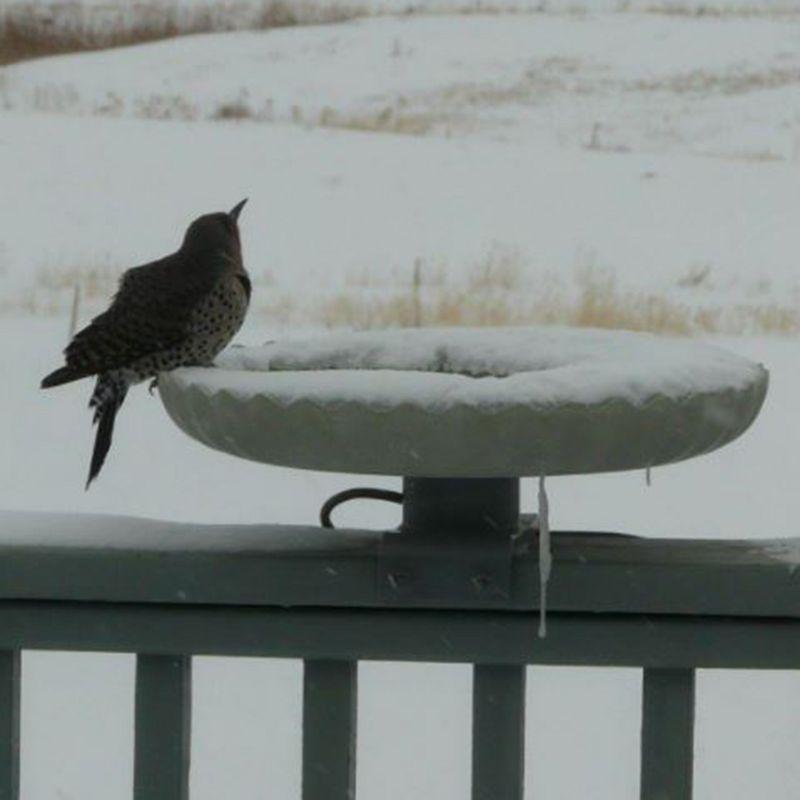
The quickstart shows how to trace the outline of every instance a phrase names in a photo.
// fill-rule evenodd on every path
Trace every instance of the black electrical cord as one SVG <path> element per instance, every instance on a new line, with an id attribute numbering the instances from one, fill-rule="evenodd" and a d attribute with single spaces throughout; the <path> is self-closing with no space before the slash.
<path id="1" fill-rule="evenodd" d="M 403 494 L 396 491 L 365 487 L 345 490 L 334 495 L 325 502 L 320 511 L 320 524 L 326 528 L 335 528 L 331 518 L 332 511 L 341 504 L 354 499 L 373 499 L 402 504 L 403 500 Z"/>

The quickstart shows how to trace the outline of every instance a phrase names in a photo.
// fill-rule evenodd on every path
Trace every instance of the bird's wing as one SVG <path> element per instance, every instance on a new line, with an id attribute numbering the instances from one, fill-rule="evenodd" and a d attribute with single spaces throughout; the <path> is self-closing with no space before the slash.
<path id="1" fill-rule="evenodd" d="M 118 290 L 109 309 L 97 317 L 85 328 L 77 333 L 64 352 L 67 366 L 83 374 L 94 374 L 128 366 L 140 358 L 180 344 L 188 333 L 192 311 L 205 294 L 211 291 L 222 270 L 207 269 L 192 269 L 192 265 L 179 262 L 174 255 L 156 262 L 128 270 L 123 276 Z"/>

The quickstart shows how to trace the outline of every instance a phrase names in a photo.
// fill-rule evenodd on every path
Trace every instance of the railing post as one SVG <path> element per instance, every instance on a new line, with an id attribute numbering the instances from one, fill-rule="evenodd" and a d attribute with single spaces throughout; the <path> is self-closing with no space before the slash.
<path id="1" fill-rule="evenodd" d="M 641 756 L 641 800 L 691 800 L 693 777 L 693 756 L 695 697 L 695 671 L 691 669 L 665 669 L 645 668 L 643 682 Z"/>
<path id="2" fill-rule="evenodd" d="M 135 717 L 134 800 L 189 800 L 190 737 L 191 721 L 191 657 L 185 656 L 138 655 L 137 659 L 136 682 Z"/>
<path id="3" fill-rule="evenodd" d="M 475 665 L 473 675 L 472 800 L 522 800 L 524 791 L 524 740 L 526 667 L 489 665 Z"/>
<path id="4" fill-rule="evenodd" d="M 2 650 L 0 654 L 0 800 L 18 800 L 19 796 L 20 721 L 21 658 L 19 650 Z"/>
<path id="5" fill-rule="evenodd" d="M 356 793 L 357 689 L 357 661 L 306 660 L 304 667 L 302 800 L 354 800 Z"/>

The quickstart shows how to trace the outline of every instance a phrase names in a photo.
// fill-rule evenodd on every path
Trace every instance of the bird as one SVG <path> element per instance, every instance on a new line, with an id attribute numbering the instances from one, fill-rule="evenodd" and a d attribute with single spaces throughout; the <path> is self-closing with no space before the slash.
<path id="1" fill-rule="evenodd" d="M 243 262 L 238 220 L 246 199 L 228 211 L 205 214 L 191 222 L 177 251 L 157 260 L 125 271 L 108 309 L 75 334 L 64 351 L 65 365 L 48 374 L 40 383 L 43 390 L 96 375 L 96 380 L 89 404 L 97 430 L 86 485 L 87 490 L 101 470 L 111 445 L 116 416 L 131 386 L 150 378 L 150 393 L 158 384 L 158 374 L 184 366 L 208 366 L 242 326 L 250 301 L 252 286 Z"/>

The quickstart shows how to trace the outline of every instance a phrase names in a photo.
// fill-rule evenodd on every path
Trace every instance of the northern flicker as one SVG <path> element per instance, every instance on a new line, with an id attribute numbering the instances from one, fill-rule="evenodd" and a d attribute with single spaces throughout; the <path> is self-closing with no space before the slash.
<path id="1" fill-rule="evenodd" d="M 243 264 L 237 218 L 247 200 L 243 200 L 230 211 L 201 216 L 190 223 L 179 250 L 159 260 L 127 270 L 123 275 L 110 307 L 74 336 L 64 352 L 66 364 L 42 379 L 41 388 L 48 388 L 92 376 L 98 376 L 89 405 L 93 410 L 97 432 L 86 485 L 87 489 L 102 467 L 111 444 L 115 418 L 130 386 L 150 378 L 155 387 L 159 373 L 190 365 L 208 365 L 233 337 L 243 322 L 250 301 L 251 283 Z"/>

